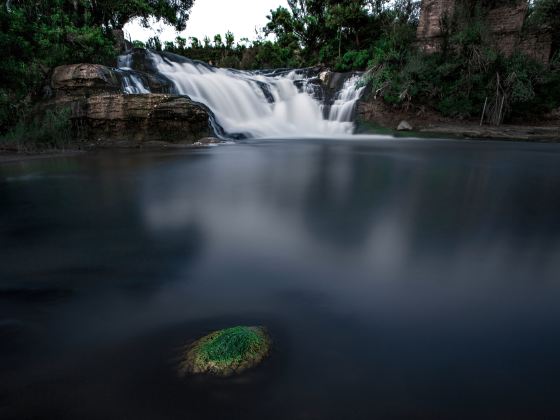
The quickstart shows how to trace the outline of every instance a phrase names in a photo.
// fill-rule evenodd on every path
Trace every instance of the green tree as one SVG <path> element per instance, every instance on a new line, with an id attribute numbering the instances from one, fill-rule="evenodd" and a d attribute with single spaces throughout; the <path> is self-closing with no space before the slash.
<path id="1" fill-rule="evenodd" d="M 225 35 L 226 45 L 226 47 L 228 50 L 232 49 L 235 39 L 234 35 L 231 31 L 227 31 Z"/>
<path id="2" fill-rule="evenodd" d="M 201 45 L 199 39 L 196 37 L 190 37 L 191 44 L 191 48 L 197 49 L 201 48 Z"/>
<path id="3" fill-rule="evenodd" d="M 214 47 L 217 48 L 221 48 L 223 47 L 222 38 L 220 34 L 216 34 L 214 37 Z"/>
<path id="4" fill-rule="evenodd" d="M 91 15 L 95 24 L 107 26 L 118 29 L 122 28 L 126 23 L 135 18 L 140 18 L 144 25 L 148 27 L 150 18 L 155 18 L 173 26 L 176 30 L 181 31 L 185 29 L 194 0 L 98 0 L 94 1 L 88 0 L 77 0 L 73 2 L 83 4 L 85 9 L 89 6 Z"/>

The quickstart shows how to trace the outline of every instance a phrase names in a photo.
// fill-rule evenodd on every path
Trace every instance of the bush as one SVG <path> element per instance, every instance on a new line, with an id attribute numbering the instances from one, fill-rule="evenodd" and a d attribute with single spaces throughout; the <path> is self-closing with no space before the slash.
<path id="1" fill-rule="evenodd" d="M 354 70 L 364 70 L 366 67 L 370 58 L 370 54 L 367 50 L 363 50 L 357 51 L 352 50 L 345 53 L 341 60 L 335 65 L 335 70 L 344 72 Z"/>
<path id="2" fill-rule="evenodd" d="M 44 84 L 52 69 L 58 65 L 85 62 L 111 64 L 117 56 L 111 31 L 100 26 L 93 26 L 81 21 L 64 9 L 66 2 L 53 0 L 42 2 L 14 2 L 11 8 L 0 7 L 0 48 L 3 53 L 3 58 L 0 62 L 0 116 L 0 135 L 17 124 L 17 115 L 21 115 L 29 103 L 41 95 Z"/>
<path id="3" fill-rule="evenodd" d="M 432 107 L 446 116 L 460 118 L 479 117 L 484 104 L 488 100 L 487 118 L 495 122 L 501 121 L 504 117 L 512 117 L 517 115 L 546 112 L 560 105 L 560 78 L 557 64 L 554 60 L 550 69 L 520 54 L 515 54 L 509 57 L 502 56 L 493 49 L 478 8 L 473 19 L 461 19 L 463 26 L 450 22 L 445 28 L 445 38 L 441 52 L 428 55 L 416 50 L 405 30 L 395 30 L 379 39 L 373 47 L 368 80 L 374 92 L 387 103 L 405 108 L 415 105 Z"/>
<path id="4" fill-rule="evenodd" d="M 47 110 L 42 116 L 37 116 L 30 121 L 24 119 L 20 119 L 16 126 L 0 138 L 0 144 L 10 148 L 15 148 L 20 151 L 51 149 L 63 149 L 69 145 L 72 138 L 71 134 L 70 109 L 61 109 L 59 110 Z"/>

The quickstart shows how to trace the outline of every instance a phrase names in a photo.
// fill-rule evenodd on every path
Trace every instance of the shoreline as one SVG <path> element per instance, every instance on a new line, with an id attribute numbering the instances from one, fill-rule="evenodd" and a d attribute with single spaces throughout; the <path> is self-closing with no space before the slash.
<path id="1" fill-rule="evenodd" d="M 215 146 L 225 142 L 213 137 L 206 137 L 194 143 L 177 143 L 158 141 L 150 141 L 146 142 L 141 145 L 135 142 L 122 141 L 114 142 L 103 142 L 96 145 L 90 145 L 76 144 L 66 149 L 55 149 L 39 150 L 19 151 L 12 148 L 8 148 L 0 146 L 0 165 L 5 164 L 17 163 L 26 161 L 58 157 L 73 157 L 103 150 L 138 151 L 156 151 L 183 150 L 205 148 Z"/>
<path id="2" fill-rule="evenodd" d="M 73 149 L 59 150 L 37 151 L 17 151 L 2 149 L 0 147 L 0 165 L 18 163 L 27 161 L 44 159 L 56 157 L 72 157 L 88 153 L 88 150 L 79 150 Z"/>
<path id="3" fill-rule="evenodd" d="M 374 135 L 382 132 L 391 133 L 397 138 L 412 137 L 419 134 L 431 138 L 441 138 L 450 137 L 454 139 L 476 140 L 483 141 L 488 140 L 525 142 L 532 143 L 560 143 L 560 126 L 526 126 L 518 125 L 482 126 L 475 124 L 456 124 L 452 123 L 432 124 L 416 127 L 411 131 L 397 131 L 386 127 L 373 125 L 369 122 L 361 122 L 356 134 Z M 101 150 L 177 150 L 194 149 L 204 147 L 210 147 L 223 142 L 213 138 L 207 138 L 195 143 L 187 144 L 153 141 L 141 145 L 124 142 L 108 142 L 101 145 L 83 147 L 77 146 L 73 148 L 58 150 L 54 149 L 30 151 L 19 151 L 9 148 L 0 147 L 0 164 L 7 164 L 54 157 L 72 157 Z"/>
<path id="4" fill-rule="evenodd" d="M 436 124 L 418 128 L 419 133 L 442 135 L 457 136 L 465 139 L 480 140 L 521 141 L 535 143 L 560 143 L 560 126 L 530 126 L 512 125 L 490 126 L 481 126 L 477 124 Z"/>

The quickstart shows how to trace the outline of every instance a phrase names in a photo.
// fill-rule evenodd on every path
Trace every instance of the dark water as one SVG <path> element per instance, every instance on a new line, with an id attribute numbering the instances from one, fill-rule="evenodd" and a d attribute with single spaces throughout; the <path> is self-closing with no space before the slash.
<path id="1" fill-rule="evenodd" d="M 434 140 L 281 141 L 267 140 L 179 153 L 103 153 L 93 156 L 48 159 L 0 166 L 0 419 L 271 419 L 551 419 L 560 417 L 560 145 L 442 141 Z M 175 371 L 182 346 L 211 330 L 239 324 L 267 325 L 275 341 L 274 354 L 265 364 L 237 379 L 178 378 Z"/>

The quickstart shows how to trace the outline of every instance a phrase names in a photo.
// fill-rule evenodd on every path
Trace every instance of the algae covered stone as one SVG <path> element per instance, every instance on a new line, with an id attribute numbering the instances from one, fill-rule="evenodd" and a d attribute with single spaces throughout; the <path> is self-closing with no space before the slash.
<path id="1" fill-rule="evenodd" d="M 180 373 L 184 375 L 191 374 L 206 373 L 221 376 L 228 376 L 240 373 L 259 364 L 267 357 L 270 351 L 271 341 L 265 327 L 254 327 L 238 326 L 213 332 L 206 336 L 196 341 L 187 349 L 180 367 Z"/>

